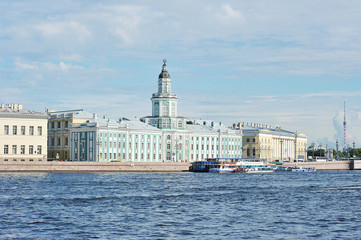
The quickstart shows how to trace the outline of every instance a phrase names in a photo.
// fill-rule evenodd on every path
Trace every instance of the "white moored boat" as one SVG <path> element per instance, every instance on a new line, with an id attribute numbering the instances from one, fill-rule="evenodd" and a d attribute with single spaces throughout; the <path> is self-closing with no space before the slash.
<path id="1" fill-rule="evenodd" d="M 240 170 L 240 171 L 248 173 L 259 173 L 274 172 L 275 169 L 274 166 L 269 165 L 266 161 L 259 159 L 249 159 L 245 160 L 242 160 L 237 162 L 237 166 Z"/>
<path id="2" fill-rule="evenodd" d="M 236 164 L 220 164 L 210 168 L 209 171 L 210 172 L 227 173 L 232 173 L 237 171 L 237 167 Z"/>

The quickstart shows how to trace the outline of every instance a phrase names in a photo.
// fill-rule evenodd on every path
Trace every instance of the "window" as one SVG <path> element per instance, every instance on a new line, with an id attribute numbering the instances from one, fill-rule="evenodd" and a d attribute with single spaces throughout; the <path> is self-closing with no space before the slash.
<path id="1" fill-rule="evenodd" d="M 112 154 L 114 155 L 114 159 L 116 159 L 116 153 Z"/>
<path id="2" fill-rule="evenodd" d="M 65 128 L 68 128 L 69 123 L 67 122 L 69 121 L 65 121 Z"/>
<path id="3" fill-rule="evenodd" d="M 17 154 L 17 145 L 12 145 L 12 154 Z"/>
<path id="4" fill-rule="evenodd" d="M 29 129 L 29 135 L 34 135 L 34 126 L 30 126 Z"/>
<path id="5" fill-rule="evenodd" d="M 253 143 L 255 143 L 255 139 L 251 139 L 253 140 Z"/>
<path id="6" fill-rule="evenodd" d="M 29 145 L 29 154 L 33 154 L 33 145 Z"/>
<path id="7" fill-rule="evenodd" d="M 21 126 L 21 135 L 25 135 L 25 126 Z"/>
<path id="8" fill-rule="evenodd" d="M 167 144 L 167 148 L 168 150 L 171 149 L 170 144 Z"/>
<path id="9" fill-rule="evenodd" d="M 4 125 L 4 135 L 9 135 L 9 125 Z"/>
<path id="10" fill-rule="evenodd" d="M 68 143 L 68 137 L 65 137 L 65 144 L 67 147 Z"/>
<path id="11" fill-rule="evenodd" d="M 42 147 L 43 146 L 39 145 L 37 147 L 37 154 L 42 154 Z"/>
<path id="12" fill-rule="evenodd" d="M 61 138 L 59 136 L 57 139 L 57 145 L 60 146 L 61 144 Z"/>
<path id="13" fill-rule="evenodd" d="M 8 154 L 9 152 L 8 153 L 9 149 L 8 150 L 9 146 L 8 145 L 4 145 L 4 154 Z"/>
<path id="14" fill-rule="evenodd" d="M 58 129 L 62 128 L 61 127 L 61 123 L 62 122 L 58 121 L 57 126 Z"/>
<path id="15" fill-rule="evenodd" d="M 38 134 L 39 136 L 42 135 L 42 127 L 40 126 L 38 126 Z"/>
<path id="16" fill-rule="evenodd" d="M 53 130 L 55 126 L 54 122 L 51 122 L 51 127 Z"/>
<path id="17" fill-rule="evenodd" d="M 250 139 L 248 137 L 246 141 L 249 142 L 250 142 Z"/>
<path id="18" fill-rule="evenodd" d="M 21 152 L 19 153 L 24 154 L 25 154 L 25 145 L 21 145 Z"/>
<path id="19" fill-rule="evenodd" d="M 17 135 L 17 126 L 13 126 L 13 135 Z"/>
<path id="20" fill-rule="evenodd" d="M 171 136 L 169 135 L 167 135 L 167 140 L 170 140 L 171 138 Z"/>

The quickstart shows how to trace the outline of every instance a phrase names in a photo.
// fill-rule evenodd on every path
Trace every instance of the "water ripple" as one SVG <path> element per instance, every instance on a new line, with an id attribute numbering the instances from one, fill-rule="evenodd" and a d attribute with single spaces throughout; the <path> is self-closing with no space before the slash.
<path id="1" fill-rule="evenodd" d="M 349 239 L 357 239 L 360 235 L 361 212 L 357 211 L 360 200 L 361 172 L 351 171 L 330 171 L 308 174 L 279 173 L 262 175 L 234 174 L 161 173 L 64 173 L 0 174 L 0 239 L 52 239 L 56 236 L 62 239 L 230 239 L 332 239 L 336 238 Z"/>

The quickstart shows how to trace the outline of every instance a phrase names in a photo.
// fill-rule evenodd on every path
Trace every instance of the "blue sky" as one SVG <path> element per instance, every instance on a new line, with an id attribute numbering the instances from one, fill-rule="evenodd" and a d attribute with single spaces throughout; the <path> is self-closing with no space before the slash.
<path id="1" fill-rule="evenodd" d="M 0 0 L 0 102 L 5 103 L 21 103 L 25 108 L 41 111 L 45 109 L 61 110 L 82 108 L 88 111 L 117 118 L 122 117 L 141 117 L 151 114 L 151 94 L 157 91 L 157 79 L 164 58 L 168 59 L 168 69 L 172 79 L 172 89 L 179 97 L 179 115 L 194 119 L 210 119 L 230 124 L 238 122 L 251 122 L 281 126 L 282 128 L 307 134 L 310 142 L 314 141 L 318 144 L 332 143 L 337 139 L 342 143 L 343 102 L 347 101 L 348 145 L 355 141 L 357 146 L 361 148 L 361 14 L 361 2 L 356 0 L 340 1 L 307 0 L 301 1 L 284 0 L 230 1 L 84 1 L 33 1 Z"/>

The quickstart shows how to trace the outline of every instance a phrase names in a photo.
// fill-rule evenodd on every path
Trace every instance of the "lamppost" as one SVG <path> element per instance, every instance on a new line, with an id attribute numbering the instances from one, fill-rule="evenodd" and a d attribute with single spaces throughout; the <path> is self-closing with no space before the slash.
<path id="1" fill-rule="evenodd" d="M 283 141 L 281 138 L 280 142 L 281 152 L 281 162 L 283 162 Z"/>
<path id="2" fill-rule="evenodd" d="M 339 145 L 338 140 L 336 140 L 336 160 L 338 160 L 338 151 Z"/>
<path id="3" fill-rule="evenodd" d="M 313 141 L 312 146 L 312 162 L 314 159 L 314 150 L 315 144 Z"/>

